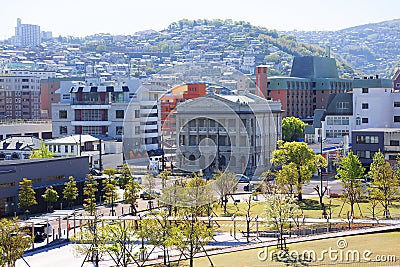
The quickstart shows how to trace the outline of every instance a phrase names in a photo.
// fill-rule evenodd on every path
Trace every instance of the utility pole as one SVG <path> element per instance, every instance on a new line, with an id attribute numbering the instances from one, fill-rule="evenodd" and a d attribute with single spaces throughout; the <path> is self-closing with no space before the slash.
<path id="1" fill-rule="evenodd" d="M 103 168 L 102 163 L 102 143 L 100 138 L 99 140 L 99 170 L 102 171 L 102 166 Z"/>

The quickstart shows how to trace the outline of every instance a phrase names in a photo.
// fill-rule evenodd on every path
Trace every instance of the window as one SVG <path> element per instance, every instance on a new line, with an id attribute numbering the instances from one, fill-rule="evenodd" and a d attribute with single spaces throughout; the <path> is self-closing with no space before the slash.
<path id="1" fill-rule="evenodd" d="M 362 123 L 368 123 L 368 118 L 362 118 Z"/>
<path id="2" fill-rule="evenodd" d="M 394 102 L 394 107 L 400 107 L 400 102 Z"/>
<path id="3" fill-rule="evenodd" d="M 369 89 L 367 88 L 362 88 L 362 93 L 368 93 L 369 91 Z"/>
<path id="4" fill-rule="evenodd" d="M 327 125 L 349 125 L 349 117 L 327 117 Z"/>
<path id="5" fill-rule="evenodd" d="M 390 140 L 390 146 L 399 146 L 400 145 L 400 141 L 398 140 Z"/>
<path id="6" fill-rule="evenodd" d="M 361 136 L 356 136 L 356 143 L 359 144 L 378 144 L 379 142 L 379 137 L 377 136 L 367 136 L 359 135 Z"/>
<path id="7" fill-rule="evenodd" d="M 369 106 L 368 103 L 362 103 L 362 109 L 368 109 Z"/>
<path id="8" fill-rule="evenodd" d="M 118 135 L 122 135 L 123 133 L 123 126 L 116 126 L 116 134 Z"/>
<path id="9" fill-rule="evenodd" d="M 350 102 L 337 102 L 336 104 L 336 108 L 339 110 L 343 110 L 347 109 L 346 110 L 350 108 Z"/>
<path id="10" fill-rule="evenodd" d="M 60 126 L 59 131 L 60 134 L 67 134 L 67 126 Z"/>
<path id="11" fill-rule="evenodd" d="M 389 160 L 397 160 L 397 155 L 389 155 Z"/>
<path id="12" fill-rule="evenodd" d="M 140 134 L 140 126 L 135 126 L 135 133 L 136 135 Z"/>
<path id="13" fill-rule="evenodd" d="M 394 116 L 394 122 L 400 122 L 400 116 Z"/>
<path id="14" fill-rule="evenodd" d="M 364 158 L 369 159 L 373 158 L 373 156 L 375 152 L 373 151 L 365 150 L 367 151 L 357 151 L 357 156 L 360 158 Z"/>
<path id="15" fill-rule="evenodd" d="M 135 110 L 135 118 L 139 118 L 140 116 L 140 110 Z"/>
<path id="16" fill-rule="evenodd" d="M 65 110 L 60 110 L 59 113 L 59 118 L 62 119 L 66 119 L 67 117 L 67 111 Z"/>
<path id="17" fill-rule="evenodd" d="M 344 136 L 348 136 L 349 135 L 349 131 L 347 130 L 327 130 L 326 133 L 326 138 L 340 138 Z"/>
<path id="18" fill-rule="evenodd" d="M 124 117 L 124 110 L 116 110 L 116 118 L 119 119 L 123 119 Z"/>

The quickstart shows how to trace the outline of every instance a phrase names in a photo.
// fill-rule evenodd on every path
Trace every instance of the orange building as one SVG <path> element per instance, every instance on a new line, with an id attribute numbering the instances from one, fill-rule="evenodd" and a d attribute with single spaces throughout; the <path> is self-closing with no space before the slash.
<path id="1" fill-rule="evenodd" d="M 202 83 L 189 83 L 191 84 L 178 85 L 173 87 L 170 94 L 166 95 L 161 98 L 161 123 L 162 127 L 163 135 L 170 136 L 175 132 L 175 119 L 173 115 L 176 107 L 181 103 L 187 100 L 204 96 L 206 95 L 206 84 Z"/>

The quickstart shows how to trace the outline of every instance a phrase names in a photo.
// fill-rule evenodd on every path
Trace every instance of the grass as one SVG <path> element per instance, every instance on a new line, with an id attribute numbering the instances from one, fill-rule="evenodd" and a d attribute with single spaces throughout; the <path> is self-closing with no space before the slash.
<path id="1" fill-rule="evenodd" d="M 311 262 L 309 266 L 372 266 L 398 266 L 400 263 L 400 248 L 398 245 L 400 242 L 400 232 L 391 232 L 389 233 L 384 233 L 353 236 L 343 238 L 333 238 L 315 241 L 310 241 L 293 244 L 288 245 L 289 251 L 301 253 L 305 250 L 314 250 L 318 258 L 322 256 L 322 250 L 334 250 L 343 251 L 343 263 L 331 260 L 326 253 L 323 261 Z M 211 256 L 211 259 L 215 267 L 241 267 L 245 266 L 249 267 L 264 266 L 286 266 L 282 263 L 275 262 L 268 259 L 262 262 L 257 256 L 261 249 L 254 249 Z M 365 250 L 371 251 L 369 258 L 374 258 L 378 255 L 383 256 L 397 256 L 396 262 L 368 262 L 364 261 L 360 262 L 346 261 L 346 253 L 351 250 L 352 251 L 357 250 L 362 256 Z M 194 266 L 211 266 L 206 256 L 194 259 Z M 346 240 L 348 246 L 343 249 L 339 249 L 337 242 L 341 239 Z M 184 262 L 179 266 L 188 266 L 188 262 Z M 276 247 L 268 247 L 270 253 Z"/>
<path id="2" fill-rule="evenodd" d="M 325 198 L 323 200 L 329 215 L 329 206 L 332 218 L 347 218 L 347 212 L 350 211 L 350 204 L 346 201 L 340 198 Z M 322 217 L 321 207 L 320 206 L 318 197 L 311 197 L 302 200 L 304 201 L 299 204 L 305 217 L 318 218 Z M 373 218 L 372 213 L 371 206 L 366 200 L 354 205 L 354 218 Z M 241 202 L 236 204 L 228 203 L 227 208 L 227 213 L 225 216 L 230 216 L 235 215 L 239 217 L 245 216 L 247 207 L 246 203 Z M 264 210 L 265 202 L 261 201 L 252 201 L 251 216 L 255 216 L 264 217 Z M 396 201 L 390 208 L 391 217 L 400 217 L 400 202 Z M 383 209 L 381 205 L 378 205 L 375 211 L 375 217 L 382 219 L 383 217 Z M 222 209 L 219 204 L 215 209 L 216 214 L 219 216 L 224 216 L 223 208 Z"/>

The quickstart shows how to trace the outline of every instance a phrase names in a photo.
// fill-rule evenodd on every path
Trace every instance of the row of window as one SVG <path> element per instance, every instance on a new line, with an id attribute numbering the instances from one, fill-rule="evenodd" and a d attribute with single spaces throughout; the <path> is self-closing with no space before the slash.
<path id="1" fill-rule="evenodd" d="M 340 138 L 344 136 L 348 136 L 349 135 L 349 131 L 347 130 L 327 130 L 326 133 L 326 138 Z"/>
<path id="2" fill-rule="evenodd" d="M 360 135 L 356 137 L 356 143 L 359 144 L 378 144 L 379 142 L 379 136 L 372 136 L 368 135 L 362 136 L 364 135 Z"/>
<path id="3" fill-rule="evenodd" d="M 349 117 L 328 117 L 327 120 L 327 125 L 349 125 Z"/>
<path id="4" fill-rule="evenodd" d="M 75 113 L 75 118 L 85 121 L 99 121 L 103 120 L 101 110 L 76 110 Z M 67 119 L 68 115 L 67 110 L 59 110 L 59 119 Z M 123 119 L 124 117 L 124 110 L 116 110 L 115 113 L 115 117 L 118 119 Z M 105 115 L 105 119 L 107 119 L 107 115 Z"/>

